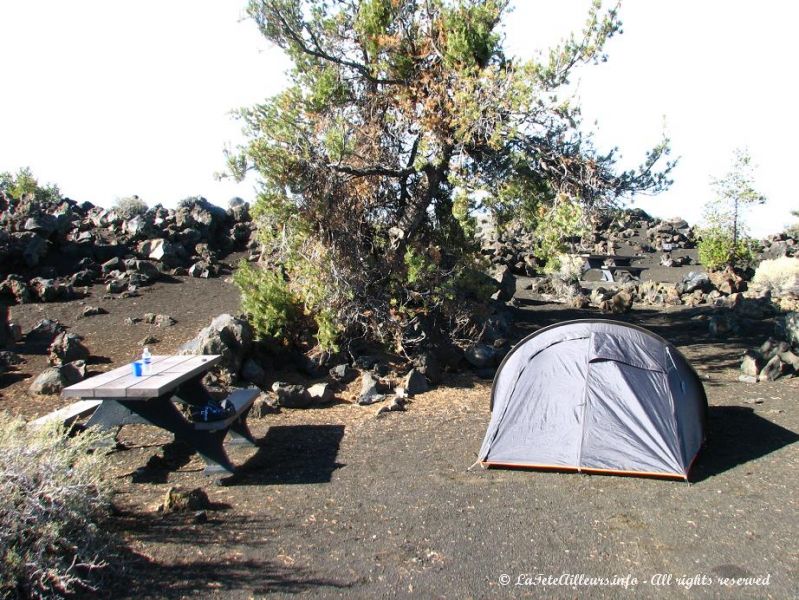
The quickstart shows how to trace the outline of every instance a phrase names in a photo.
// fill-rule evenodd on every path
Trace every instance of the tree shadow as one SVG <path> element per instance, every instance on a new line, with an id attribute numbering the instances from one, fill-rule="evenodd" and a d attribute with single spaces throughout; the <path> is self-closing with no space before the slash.
<path id="1" fill-rule="evenodd" d="M 345 465 L 335 462 L 345 430 L 344 425 L 297 425 L 295 426 L 272 426 L 258 444 L 258 451 L 248 461 L 238 468 L 236 474 L 224 483 L 230 485 L 301 484 L 330 482 L 333 472 Z"/>
<path id="2" fill-rule="evenodd" d="M 182 467 L 188 464 L 192 459 L 195 453 L 193 449 L 187 444 L 180 441 L 173 441 L 162 446 L 162 452 L 151 457 L 148 461 L 145 466 L 139 468 L 132 474 L 132 481 L 135 483 L 167 483 L 170 472 L 178 471 Z"/>
<path id="3" fill-rule="evenodd" d="M 8 371 L 0 374 L 0 388 L 8 387 L 9 386 L 20 381 L 22 381 L 29 378 L 29 375 L 23 372 L 17 371 Z"/>
<path id="4" fill-rule="evenodd" d="M 691 473 L 691 481 L 698 482 L 720 474 L 740 465 L 762 457 L 796 442 L 799 438 L 798 434 L 759 416 L 752 408 L 736 406 L 710 406 L 709 411 L 706 443 Z"/>
<path id="5" fill-rule="evenodd" d="M 109 598 L 167 598 L 206 597 L 225 591 L 246 590 L 249 596 L 271 593 L 293 594 L 313 590 L 322 595 L 327 588 L 329 593 L 353 587 L 357 582 L 317 577 L 307 569 L 260 558 L 264 553 L 263 540 L 252 531 L 267 531 L 275 525 L 266 517 L 215 518 L 212 514 L 199 526 L 193 522 L 193 513 L 117 513 L 108 523 L 112 532 L 118 539 L 132 537 L 141 542 L 168 545 L 155 556 L 148 556 L 129 548 L 120 548 L 104 581 Z M 247 558 L 230 559 L 228 550 L 234 549 Z"/>
<path id="6" fill-rule="evenodd" d="M 103 356 L 95 355 L 91 355 L 87 360 L 87 365 L 111 364 L 113 361 L 111 358 Z"/>

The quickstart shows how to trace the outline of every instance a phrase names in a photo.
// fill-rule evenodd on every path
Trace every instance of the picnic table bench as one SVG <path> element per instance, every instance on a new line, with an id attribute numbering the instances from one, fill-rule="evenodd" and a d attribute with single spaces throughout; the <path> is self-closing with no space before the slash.
<path id="1" fill-rule="evenodd" d="M 200 382 L 203 374 L 221 360 L 221 355 L 153 356 L 149 371 L 141 376 L 134 375 L 130 364 L 87 379 L 64 389 L 61 396 L 99 401 L 96 409 L 85 425 L 111 430 L 130 424 L 150 424 L 171 432 L 178 441 L 185 442 L 201 456 L 206 464 L 205 474 L 224 473 L 232 474 L 235 470 L 222 444 L 229 433 L 233 443 L 255 444 L 246 422 L 246 417 L 260 391 L 256 388 L 236 390 L 226 399 L 233 409 L 223 419 L 211 421 L 195 421 L 187 418 L 179 409 L 176 402 L 197 410 L 215 401 Z"/>
<path id="2" fill-rule="evenodd" d="M 584 272 L 593 269 L 598 269 L 602 271 L 602 281 L 615 282 L 615 273 L 619 271 L 628 272 L 633 278 L 639 278 L 642 271 L 646 270 L 647 267 L 631 266 L 631 261 L 638 257 L 630 256 L 591 254 L 579 254 L 584 262 Z"/>

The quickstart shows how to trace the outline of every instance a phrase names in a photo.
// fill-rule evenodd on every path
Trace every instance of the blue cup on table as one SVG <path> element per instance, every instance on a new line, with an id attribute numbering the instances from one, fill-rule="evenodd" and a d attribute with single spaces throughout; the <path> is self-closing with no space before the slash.
<path id="1" fill-rule="evenodd" d="M 133 367 L 133 372 L 134 376 L 139 377 L 143 375 L 143 365 L 142 361 L 135 361 L 132 363 Z"/>

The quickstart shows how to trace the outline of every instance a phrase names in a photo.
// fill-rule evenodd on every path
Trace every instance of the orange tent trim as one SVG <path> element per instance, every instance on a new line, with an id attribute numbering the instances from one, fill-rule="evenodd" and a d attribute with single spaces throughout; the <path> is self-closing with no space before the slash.
<path id="1" fill-rule="evenodd" d="M 494 467 L 526 469 L 549 471 L 564 471 L 569 472 L 623 475 L 636 476 L 646 476 L 669 479 L 688 480 L 688 475 L 684 473 L 650 472 L 642 471 L 629 471 L 613 469 L 585 468 L 568 465 L 551 465 L 539 464 L 511 463 L 488 461 L 484 461 L 479 464 L 484 467 Z"/>

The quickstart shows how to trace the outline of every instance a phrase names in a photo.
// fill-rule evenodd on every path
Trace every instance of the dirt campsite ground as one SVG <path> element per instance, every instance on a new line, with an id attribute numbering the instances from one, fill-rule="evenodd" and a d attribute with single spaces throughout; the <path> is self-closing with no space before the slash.
<path id="1" fill-rule="evenodd" d="M 751 385 L 737 382 L 740 353 L 767 338 L 774 324 L 767 320 L 744 337 L 711 338 L 705 320 L 710 308 L 637 308 L 622 319 L 648 328 L 677 345 L 701 376 L 710 402 L 709 440 L 689 483 L 638 478 L 499 470 L 470 469 L 489 421 L 490 382 L 465 374 L 451 375 L 439 388 L 415 398 L 407 410 L 375 418 L 375 407 L 360 407 L 344 401 L 313 410 L 284 410 L 250 421 L 260 447 L 230 453 L 242 471 L 229 485 L 215 486 L 202 475 L 202 461 L 169 444 L 169 435 L 141 425 L 122 429 L 119 448 L 108 455 L 108 469 L 116 485 L 115 512 L 108 526 L 128 550 L 112 560 L 115 572 L 107 581 L 107 597 L 120 598 L 395 597 L 444 598 L 606 598 L 627 597 L 796 598 L 799 594 L 799 519 L 796 476 L 799 468 L 799 378 Z M 238 312 L 238 293 L 228 279 L 157 283 L 138 298 L 102 300 L 99 287 L 83 303 L 105 308 L 109 314 L 77 319 L 83 307 L 79 302 L 13 306 L 12 317 L 27 331 L 40 318 L 56 318 L 87 339 L 96 372 L 127 362 L 140 352 L 139 341 L 149 334 L 155 335 L 154 353 L 170 353 L 221 312 Z M 27 347 L 22 352 L 28 363 L 0 381 L 1 408 L 27 418 L 46 413 L 65 402 L 54 397 L 34 397 L 27 392 L 29 378 L 46 366 L 42 349 Z M 517 339 L 543 326 L 573 318 L 599 316 L 595 309 L 576 311 L 522 297 L 516 306 Z M 156 509 L 169 487 L 204 488 L 213 504 L 204 523 L 192 513 L 161 514 Z M 178 321 L 172 328 L 125 324 L 126 317 L 140 317 L 145 312 L 168 313 Z M 142 478 L 140 468 L 159 455 L 165 467 Z"/>

